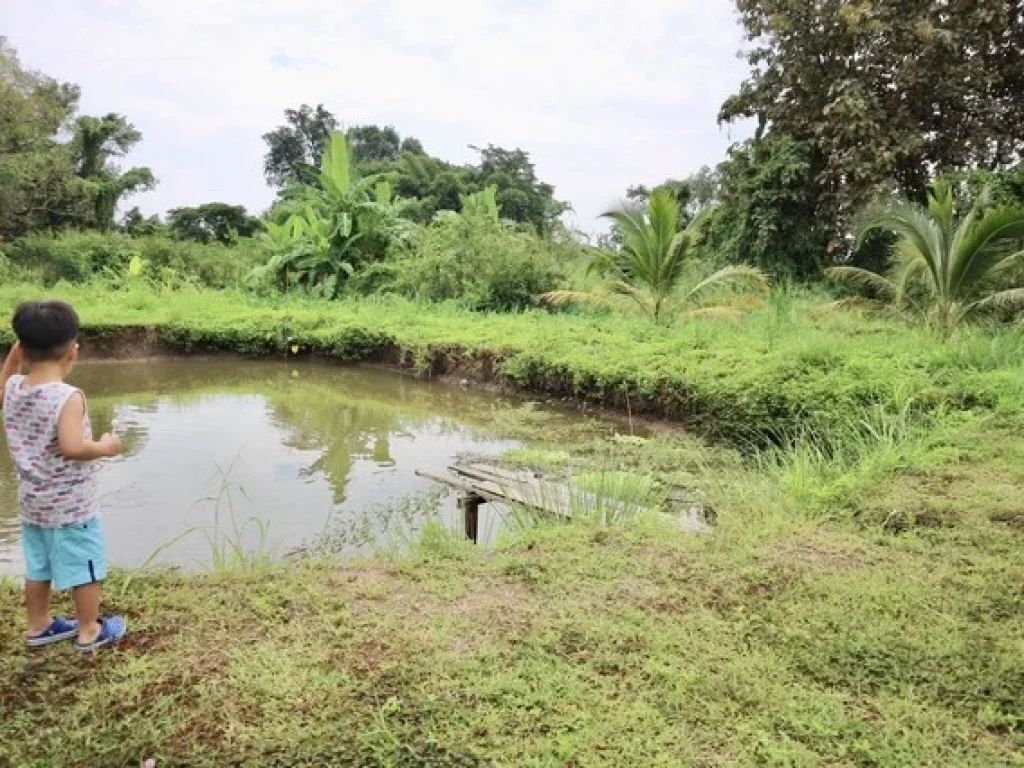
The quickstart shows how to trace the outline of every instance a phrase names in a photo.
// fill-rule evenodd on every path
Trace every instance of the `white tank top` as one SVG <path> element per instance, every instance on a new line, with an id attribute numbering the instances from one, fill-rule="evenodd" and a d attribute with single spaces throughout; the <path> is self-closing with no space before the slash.
<path id="1" fill-rule="evenodd" d="M 8 446 L 18 477 L 19 499 L 19 515 L 21 522 L 47 528 L 59 528 L 88 521 L 99 515 L 94 463 L 68 460 L 60 453 L 57 430 L 59 417 L 64 406 L 79 390 L 63 382 L 55 382 L 34 386 L 25 386 L 25 376 L 17 375 L 8 380 L 4 400 L 4 425 Z M 91 423 L 86 411 L 83 426 L 84 437 L 91 440 Z"/>

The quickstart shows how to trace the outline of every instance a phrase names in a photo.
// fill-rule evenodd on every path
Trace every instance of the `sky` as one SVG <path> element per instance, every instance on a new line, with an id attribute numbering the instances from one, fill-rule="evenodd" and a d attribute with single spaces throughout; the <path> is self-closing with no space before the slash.
<path id="1" fill-rule="evenodd" d="M 718 163 L 731 143 L 745 137 L 744 127 L 717 126 L 717 109 L 744 77 L 747 66 L 736 56 L 743 42 L 731 0 L 335 0 L 0 0 L 0 31 L 18 51 L 24 65 L 82 87 L 81 111 L 86 114 L 123 113 L 143 132 L 144 140 L 125 163 L 150 166 L 161 182 L 156 190 L 128 201 L 149 213 L 216 200 L 264 210 L 274 199 L 262 176 L 263 134 L 282 123 L 285 108 L 322 103 L 346 126 L 369 123 L 394 125 L 401 135 L 419 137 L 429 153 L 459 164 L 476 159 L 469 145 L 519 147 L 531 153 L 540 178 L 556 186 L 556 196 L 575 208 L 570 223 L 588 232 L 599 228 L 597 216 L 618 202 L 632 183 L 652 185 Z"/>

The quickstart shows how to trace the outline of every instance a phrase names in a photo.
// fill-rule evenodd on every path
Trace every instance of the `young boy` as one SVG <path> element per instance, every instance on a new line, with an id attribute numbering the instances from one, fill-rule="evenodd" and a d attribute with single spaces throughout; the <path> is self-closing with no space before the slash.
<path id="1" fill-rule="evenodd" d="M 77 650 L 87 653 L 120 640 L 128 631 L 123 617 L 100 617 L 100 582 L 107 576 L 106 549 L 100 521 L 94 473 L 96 460 L 117 455 L 121 446 L 117 437 L 107 433 L 94 442 L 84 394 L 64 381 L 77 361 L 79 320 L 73 308 L 64 302 L 44 301 L 21 304 L 14 313 L 13 328 L 18 341 L 8 355 L 0 374 L 0 404 L 4 411 L 4 426 L 10 453 L 18 475 L 19 507 L 26 572 L 25 589 L 28 619 L 27 646 L 35 648 L 74 638 Z M 60 591 L 72 589 L 77 622 L 50 615 L 51 585 Z M 22 366 L 27 366 L 27 375 L 21 375 Z"/>

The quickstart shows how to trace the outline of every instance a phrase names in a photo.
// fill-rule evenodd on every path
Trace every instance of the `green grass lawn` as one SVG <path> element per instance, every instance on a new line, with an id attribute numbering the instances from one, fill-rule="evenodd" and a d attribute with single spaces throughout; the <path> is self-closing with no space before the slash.
<path id="1" fill-rule="evenodd" d="M 604 526 L 588 520 L 530 529 L 485 552 L 434 528 L 405 556 L 356 565 L 310 559 L 248 574 L 117 576 L 108 587 L 108 606 L 129 616 L 135 632 L 122 648 L 84 661 L 65 648 L 30 654 L 21 649 L 21 595 L 10 582 L 0 589 L 0 765 L 136 765 L 151 756 L 162 766 L 620 766 L 691 765 L 1024 766 L 1024 334 L 1019 330 L 967 330 L 948 342 L 896 322 L 840 313 L 815 320 L 810 298 L 782 296 L 739 324 L 700 321 L 666 329 L 623 315 L 483 315 L 393 302 L 259 304 L 226 294 L 155 295 L 142 291 L 103 295 L 67 288 L 94 334 L 122 325 L 157 327 L 168 341 L 252 352 L 283 348 L 286 337 L 352 358 L 389 343 L 424 361 L 440 351 L 494 361 L 499 375 L 527 387 L 593 397 L 629 391 L 631 401 L 672 407 L 716 442 L 674 434 L 638 439 L 555 435 L 537 423 L 538 446 L 507 458 L 556 472 L 616 470 L 691 489 L 716 510 L 719 526 L 710 536 L 685 535 L 653 517 Z M 31 286 L 0 287 L 0 308 L 33 293 Z"/>

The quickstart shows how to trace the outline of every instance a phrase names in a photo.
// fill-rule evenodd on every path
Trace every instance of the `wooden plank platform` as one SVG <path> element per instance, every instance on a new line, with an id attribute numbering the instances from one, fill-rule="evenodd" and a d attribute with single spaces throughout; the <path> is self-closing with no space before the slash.
<path id="1" fill-rule="evenodd" d="M 532 472 L 510 470 L 484 463 L 458 463 L 450 466 L 446 473 L 416 471 L 417 475 L 451 487 L 460 492 L 460 508 L 464 510 L 466 535 L 473 540 L 477 541 L 479 508 L 483 503 L 496 503 L 526 507 L 556 517 L 571 518 L 577 509 L 600 510 L 602 514 L 611 519 L 636 515 L 647 511 L 644 507 L 613 499 L 591 492 L 571 488 L 565 483 L 550 481 Z M 710 531 L 700 505 L 689 504 L 684 514 L 678 516 L 666 515 L 688 531 L 702 533 Z"/>

